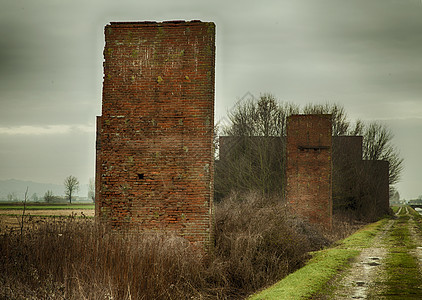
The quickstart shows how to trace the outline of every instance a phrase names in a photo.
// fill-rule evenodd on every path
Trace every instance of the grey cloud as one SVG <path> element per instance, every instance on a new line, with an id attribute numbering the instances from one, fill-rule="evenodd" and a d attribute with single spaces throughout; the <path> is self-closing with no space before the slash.
<path id="1" fill-rule="evenodd" d="M 272 92 L 279 98 L 300 104 L 327 100 L 342 103 L 353 116 L 367 119 L 386 118 L 396 115 L 416 115 L 421 112 L 422 78 L 422 2 L 415 0 L 370 0 L 338 1 L 334 0 L 228 1 L 181 1 L 95 0 L 91 1 L 22 0 L 18 1 L 3 1 L 0 13 L 0 126 L 93 124 L 96 115 L 100 115 L 102 75 L 103 26 L 111 21 L 139 20 L 194 19 L 215 21 L 217 25 L 216 117 L 221 116 L 248 90 L 257 95 L 261 92 Z M 26 145 L 24 137 L 21 141 L 0 137 L 0 143 L 12 152 L 16 147 L 23 156 L 29 151 L 50 153 L 59 144 L 68 145 L 62 136 L 51 137 L 37 138 L 45 147 L 38 146 L 31 138 Z M 86 148 L 85 156 L 92 155 L 93 143 L 86 143 L 77 135 L 67 135 L 79 149 Z M 5 165 L 3 160 L 0 175 L 24 170 L 24 166 Z M 399 100 L 403 109 L 396 109 Z M 1 149 L 0 160 L 6 154 Z M 52 168 L 49 172 L 59 176 Z M 66 165 L 56 160 L 58 166 Z"/>
<path id="2" fill-rule="evenodd" d="M 35 179 L 40 182 L 62 183 L 63 179 L 70 174 L 78 177 L 81 182 L 88 182 L 88 178 L 94 177 L 95 155 L 94 144 L 95 146 L 95 133 L 86 133 L 79 131 L 70 131 L 65 134 L 60 134 L 46 135 L 42 137 L 36 135 L 28 136 L 10 136 L 0 135 L 0 143 L 2 146 L 0 149 L 0 179 L 18 178 L 19 179 Z"/>

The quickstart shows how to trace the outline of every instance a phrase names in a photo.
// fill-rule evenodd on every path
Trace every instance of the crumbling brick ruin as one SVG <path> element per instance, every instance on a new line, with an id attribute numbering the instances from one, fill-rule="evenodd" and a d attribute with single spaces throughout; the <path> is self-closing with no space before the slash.
<path id="1" fill-rule="evenodd" d="M 220 152 L 216 177 L 217 182 L 231 182 L 229 177 L 239 171 L 234 167 L 244 162 L 253 165 L 254 161 L 249 158 L 259 157 L 260 162 L 263 154 L 266 161 L 270 163 L 270 175 L 279 174 L 284 174 L 285 180 L 280 182 L 281 188 L 275 190 L 286 195 L 288 205 L 292 212 L 312 222 L 331 228 L 331 214 L 337 213 L 364 220 L 375 220 L 385 214 L 389 213 L 389 165 L 387 161 L 375 161 L 363 160 L 363 136 L 332 136 L 330 143 L 331 128 L 328 115 L 292 116 L 289 120 L 288 145 L 285 137 L 250 137 L 220 136 L 219 148 Z M 216 195 L 223 199 L 230 187 L 223 185 L 226 191 L 216 190 Z M 260 173 L 260 165 L 253 166 L 255 173 Z M 329 175 L 332 179 L 331 189 L 333 196 L 329 195 L 330 186 Z M 267 152 L 271 153 L 274 157 L 267 157 Z M 287 156 L 287 167 L 285 161 Z"/>
<path id="2" fill-rule="evenodd" d="M 332 128 L 331 115 L 293 115 L 288 118 L 287 123 L 286 166 L 286 193 L 287 205 L 290 211 L 294 214 L 302 217 L 311 223 L 319 224 L 327 228 L 332 228 Z"/>
<path id="3" fill-rule="evenodd" d="M 360 176 L 362 171 L 362 148 L 363 136 L 335 136 L 333 139 L 333 155 L 332 159 L 333 165 L 333 208 L 334 212 L 339 211 L 354 210 L 358 210 L 358 204 L 355 198 L 360 192 L 359 182 L 356 180 L 356 176 Z"/>
<path id="4" fill-rule="evenodd" d="M 361 184 L 364 189 L 362 193 L 364 196 L 362 211 L 366 213 L 367 219 L 374 220 L 384 215 L 389 213 L 389 165 L 388 161 L 378 160 L 364 160 L 362 163 L 362 177 L 365 182 Z"/>
<path id="5" fill-rule="evenodd" d="M 161 23 L 151 22 L 114 22 L 105 27 L 104 72 L 102 116 L 97 118 L 96 210 L 97 218 L 116 228 L 152 231 L 160 230 L 171 231 L 206 249 L 210 244 L 212 236 L 213 184 L 213 131 L 214 109 L 215 23 L 174 21 Z"/>
<path id="6" fill-rule="evenodd" d="M 355 214 L 355 218 L 362 218 L 368 220 L 374 220 L 383 215 L 389 213 L 389 163 L 385 161 L 362 160 L 362 146 L 363 138 L 360 136 L 337 136 L 333 138 L 333 206 L 334 212 L 346 212 Z"/>

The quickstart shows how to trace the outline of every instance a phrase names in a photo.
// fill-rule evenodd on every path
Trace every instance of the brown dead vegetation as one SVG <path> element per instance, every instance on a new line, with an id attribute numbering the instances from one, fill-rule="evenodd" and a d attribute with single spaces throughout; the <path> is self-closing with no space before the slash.
<path id="1" fill-rule="evenodd" d="M 0 235 L 0 299 L 193 299 L 239 299 L 280 279 L 303 265 L 307 259 L 309 251 L 317 250 L 356 229 L 342 223 L 341 234 L 326 233 L 297 219 L 293 219 L 285 214 L 284 205 L 279 199 L 264 197 L 254 192 L 245 195 L 233 194 L 216 206 L 215 250 L 206 257 L 194 251 L 184 239 L 169 234 L 115 234 L 96 224 L 91 219 L 71 218 L 59 218 L 47 220 L 33 227 L 26 224 L 23 234 L 7 232 Z"/>

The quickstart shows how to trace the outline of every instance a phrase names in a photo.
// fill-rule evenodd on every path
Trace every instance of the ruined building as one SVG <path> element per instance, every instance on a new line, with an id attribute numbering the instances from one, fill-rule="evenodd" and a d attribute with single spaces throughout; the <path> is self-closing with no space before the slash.
<path id="1" fill-rule="evenodd" d="M 383 215 L 389 213 L 389 165 L 388 161 L 369 160 L 362 160 L 362 146 L 363 140 L 362 136 L 337 136 L 333 138 L 333 204 L 334 212 L 344 212 L 353 213 L 356 218 L 360 218 L 368 220 L 374 220 Z"/>
<path id="2" fill-rule="evenodd" d="M 319 224 L 331 230 L 332 227 L 332 130 L 331 115 L 293 115 L 288 118 L 287 123 L 286 166 L 285 172 L 286 176 L 286 194 L 287 206 L 292 213 L 300 216 L 312 223 Z"/>
<path id="3" fill-rule="evenodd" d="M 149 231 L 163 230 L 173 232 L 206 249 L 212 237 L 213 183 L 213 144 L 215 44 L 215 23 L 174 21 L 161 23 L 151 22 L 114 22 L 105 27 L 104 72 L 102 114 L 97 120 L 96 203 L 96 216 L 111 227 Z"/>
<path id="4" fill-rule="evenodd" d="M 330 228 L 333 214 L 345 214 L 356 219 L 373 220 L 389 212 L 389 165 L 387 161 L 370 161 L 362 159 L 362 136 L 331 136 L 331 118 L 327 115 L 296 115 L 289 118 L 287 137 L 246 137 L 224 136 L 220 137 L 219 148 L 220 152 L 216 175 L 216 195 L 220 200 L 232 189 L 244 190 L 252 187 L 264 192 L 277 193 L 285 196 L 286 203 L 291 212 L 311 222 Z M 240 173 L 239 166 L 244 170 L 248 168 L 248 172 Z M 264 181 L 267 185 L 261 186 Z"/>
<path id="5" fill-rule="evenodd" d="M 104 72 L 102 114 L 97 120 L 96 203 L 96 217 L 115 229 L 174 232 L 206 251 L 210 246 L 212 239 L 214 179 L 213 126 L 214 112 L 215 27 L 214 23 L 174 21 L 161 23 L 151 22 L 115 22 L 105 27 Z M 312 222 L 331 229 L 333 211 L 354 211 L 374 218 L 388 211 L 388 161 L 362 161 L 362 137 L 331 137 L 331 117 L 327 115 L 294 115 L 288 119 L 287 137 L 250 137 L 248 141 L 235 137 L 221 138 L 219 180 L 230 184 L 231 176 L 241 169 L 245 189 L 259 184 L 262 192 L 271 192 L 276 188 L 286 195 L 289 211 Z M 254 172 L 270 165 L 265 174 Z M 236 164 L 227 164 L 236 154 Z M 233 172 L 225 166 L 239 168 Z"/>

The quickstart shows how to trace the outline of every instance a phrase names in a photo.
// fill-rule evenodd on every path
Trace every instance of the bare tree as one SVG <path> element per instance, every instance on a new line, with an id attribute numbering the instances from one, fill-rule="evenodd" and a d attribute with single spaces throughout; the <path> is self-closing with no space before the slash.
<path id="1" fill-rule="evenodd" d="M 393 185 L 399 182 L 403 168 L 403 161 L 397 148 L 393 145 L 392 140 L 394 136 L 390 129 L 384 124 L 377 122 L 372 122 L 362 127 L 363 135 L 363 158 L 367 160 L 385 160 L 389 162 L 389 184 Z"/>
<path id="2" fill-rule="evenodd" d="M 52 191 L 51 190 L 47 190 L 47 191 L 44 195 L 44 201 L 48 203 L 52 203 L 54 199 L 54 196 Z"/>
<path id="3" fill-rule="evenodd" d="M 239 103 L 232 112 L 228 116 L 231 122 L 231 125 L 223 129 L 223 134 L 231 136 L 262 136 L 266 137 L 271 136 L 276 136 L 280 137 L 285 135 L 287 117 L 293 114 L 299 114 L 299 107 L 292 103 L 279 103 L 273 95 L 269 94 L 262 94 L 257 101 L 251 100 Z"/>
<path id="4" fill-rule="evenodd" d="M 287 116 L 299 113 L 299 107 L 291 103 L 279 103 L 272 94 L 262 94 L 259 99 L 240 102 L 229 115 L 231 125 L 222 129 L 224 137 L 219 144 L 220 149 L 219 160 L 216 165 L 215 188 L 215 195 L 217 200 L 222 198 L 233 190 L 241 191 L 253 189 L 265 193 L 282 193 L 283 185 L 284 139 L 286 131 Z"/>
<path id="5" fill-rule="evenodd" d="M 33 193 L 31 197 L 31 200 L 35 202 L 38 202 L 39 200 L 39 198 L 37 194 L 35 193 Z"/>
<path id="6" fill-rule="evenodd" d="M 77 178 L 71 175 L 67 177 L 66 177 L 64 182 L 65 190 L 65 194 L 70 204 L 72 200 L 72 195 L 78 191 L 79 189 L 79 182 Z"/>
<path id="7" fill-rule="evenodd" d="M 23 207 L 22 214 L 20 220 L 18 218 L 18 220 L 20 227 L 20 236 L 22 239 L 24 225 L 25 223 L 25 216 L 27 201 L 28 188 L 29 189 L 27 186 L 24 196 Z"/>
<path id="8" fill-rule="evenodd" d="M 298 106 L 291 103 L 279 102 L 272 94 L 263 94 L 256 100 L 243 101 L 238 103 L 234 110 L 229 113 L 230 125 L 222 129 L 222 134 L 231 137 L 226 139 L 228 143 L 219 145 L 219 160 L 216 165 L 215 187 L 217 199 L 225 195 L 232 190 L 254 189 L 267 192 L 272 191 L 282 192 L 284 163 L 284 138 L 286 134 L 286 126 L 288 116 L 301 113 L 306 114 L 332 114 L 333 135 L 337 136 L 346 135 L 363 135 L 363 160 L 385 160 L 389 162 L 390 173 L 389 184 L 393 185 L 398 182 L 403 166 L 403 160 L 392 143 L 392 134 L 386 126 L 375 122 L 366 124 L 360 120 L 351 122 L 343 106 L 336 104 L 307 104 L 302 109 Z M 358 171 L 351 169 L 347 172 L 343 172 L 342 177 L 355 176 Z M 279 138 L 278 142 L 270 138 Z M 356 195 L 362 192 L 356 189 Z M 350 178 L 342 179 L 347 182 Z"/>
<path id="9" fill-rule="evenodd" d="M 332 132 L 334 136 L 345 135 L 349 134 L 351 126 L 349 119 L 348 121 L 348 116 L 343 106 L 336 104 L 324 103 L 326 104 L 307 104 L 303 109 L 303 114 L 332 114 Z"/>
<path id="10" fill-rule="evenodd" d="M 217 201 L 227 195 L 232 191 L 237 191 L 254 190 L 265 194 L 274 193 L 282 193 L 283 185 L 284 140 L 282 137 L 263 137 L 257 136 L 253 137 L 235 136 L 226 136 L 221 138 L 220 145 L 220 159 L 216 164 L 215 187 L 215 195 Z"/>

